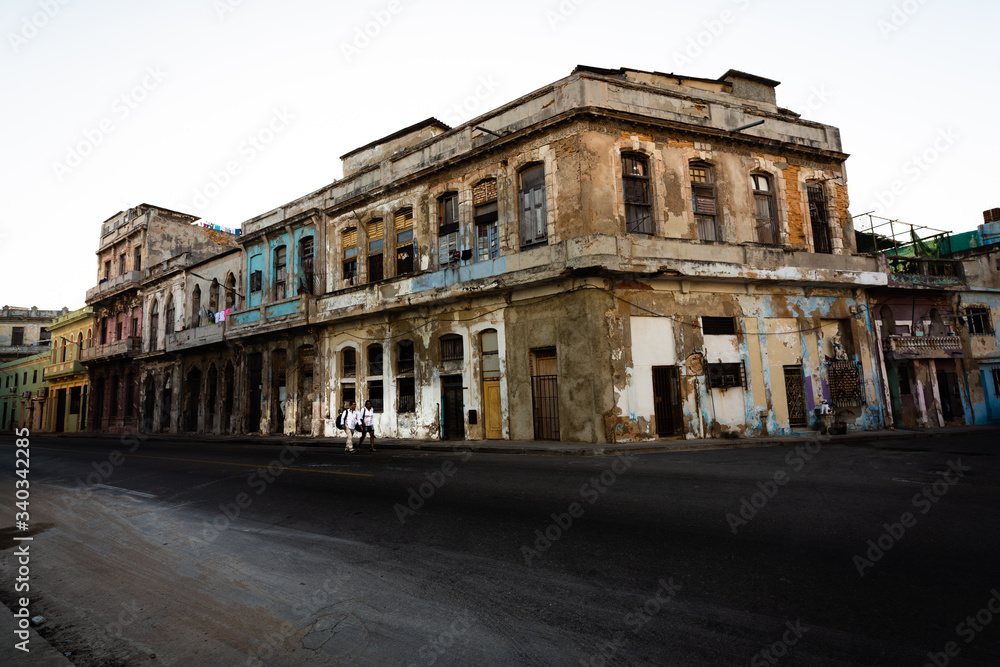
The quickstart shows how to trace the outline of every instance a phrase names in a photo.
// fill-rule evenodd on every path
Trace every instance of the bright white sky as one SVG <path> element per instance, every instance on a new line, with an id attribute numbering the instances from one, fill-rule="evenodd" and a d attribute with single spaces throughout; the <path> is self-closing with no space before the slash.
<path id="1" fill-rule="evenodd" d="M 3 0 L 0 10 L 0 125 L 3 129 L 0 211 L 0 263 L 7 277 L 0 285 L 0 304 L 51 308 L 83 306 L 85 290 L 95 284 L 100 222 L 124 208 L 146 202 L 195 214 L 229 227 L 339 179 L 341 154 L 432 115 L 453 125 L 568 75 L 577 63 L 609 68 L 628 67 L 714 78 L 733 68 L 779 80 L 778 103 L 811 119 L 841 127 L 854 214 L 876 209 L 882 192 L 884 215 L 955 232 L 977 227 L 983 210 L 999 206 L 997 136 L 1000 3 L 988 0 L 845 0 L 833 4 L 792 0 L 718 0 L 710 2 L 555 0 L 475 3 L 452 0 L 365 0 L 348 4 L 313 0 L 175 0 L 155 3 L 130 0 Z M 211 175 L 225 170 L 228 162 L 239 172 L 217 189 Z M 374 37 L 357 38 L 367 25 Z"/>

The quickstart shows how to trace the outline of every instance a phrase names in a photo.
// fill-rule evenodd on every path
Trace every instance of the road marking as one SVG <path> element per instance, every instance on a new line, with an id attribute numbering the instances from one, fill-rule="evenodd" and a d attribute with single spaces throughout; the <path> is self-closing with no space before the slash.
<path id="1" fill-rule="evenodd" d="M 228 466 L 259 468 L 266 468 L 268 464 L 249 464 L 193 459 L 130 454 L 122 454 L 126 457 L 140 458 L 172 461 L 206 463 Z M 351 476 L 373 477 L 373 474 L 321 470 L 302 468 L 291 468 L 282 465 L 282 469 L 286 470 L 327 474 Z M 99 452 L 82 450 L 42 447 L 32 445 L 32 451 L 38 450 L 59 451 L 107 456 L 110 452 Z"/>
<path id="2" fill-rule="evenodd" d="M 143 497 L 148 498 L 156 498 L 156 496 L 152 494 L 136 491 L 119 487 L 111 486 L 103 484 L 96 484 L 95 487 L 100 488 L 119 491 L 126 493 Z"/>

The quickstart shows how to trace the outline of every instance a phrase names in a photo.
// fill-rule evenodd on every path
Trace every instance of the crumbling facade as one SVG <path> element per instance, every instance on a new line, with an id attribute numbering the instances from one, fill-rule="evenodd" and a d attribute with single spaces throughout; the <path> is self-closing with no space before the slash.
<path id="1" fill-rule="evenodd" d="M 38 354 L 48 350 L 51 341 L 50 334 L 46 328 L 55 318 L 63 316 L 69 311 L 66 307 L 60 310 L 40 310 L 36 307 L 27 308 L 4 306 L 0 312 L 0 363 Z"/>

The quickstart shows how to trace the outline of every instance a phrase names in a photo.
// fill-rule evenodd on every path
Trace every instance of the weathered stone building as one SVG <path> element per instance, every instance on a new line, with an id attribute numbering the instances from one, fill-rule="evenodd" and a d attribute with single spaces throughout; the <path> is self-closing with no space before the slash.
<path id="1" fill-rule="evenodd" d="M 173 303 L 174 334 L 159 349 L 144 351 L 144 415 L 161 430 L 336 435 L 335 417 L 346 400 L 373 400 L 379 434 L 399 437 L 553 439 L 599 442 L 678 436 L 785 433 L 815 425 L 815 408 L 828 400 L 845 429 L 880 426 L 882 397 L 868 332 L 872 324 L 863 289 L 888 283 L 876 258 L 856 256 L 839 132 L 776 106 L 774 81 L 733 71 L 714 81 L 639 71 L 579 67 L 567 77 L 453 129 L 431 118 L 344 155 L 344 179 L 244 223 L 239 255 L 240 267 L 201 270 L 206 279 L 237 278 L 232 312 L 212 333 L 186 325 L 193 288 L 182 262 L 146 279 L 146 309 L 155 290 Z"/>
<path id="2" fill-rule="evenodd" d="M 47 350 L 50 343 L 50 335 L 46 328 L 54 319 L 67 313 L 69 309 L 53 310 L 40 310 L 36 307 L 27 308 L 4 306 L 0 312 L 0 363 L 38 354 Z"/>
<path id="3" fill-rule="evenodd" d="M 87 291 L 86 302 L 93 310 L 95 327 L 85 344 L 81 358 L 88 369 L 91 395 L 88 419 L 92 430 L 111 432 L 131 432 L 138 427 L 140 366 L 138 358 L 143 351 L 142 338 L 149 325 L 144 324 L 142 284 L 147 268 L 174 259 L 180 263 L 196 262 L 235 246 L 235 235 L 193 224 L 197 217 L 144 204 L 116 214 L 102 224 L 98 256 L 98 285 Z M 163 307 L 176 314 L 176 308 L 168 301 Z M 167 329 L 170 318 L 164 315 L 162 321 Z"/>

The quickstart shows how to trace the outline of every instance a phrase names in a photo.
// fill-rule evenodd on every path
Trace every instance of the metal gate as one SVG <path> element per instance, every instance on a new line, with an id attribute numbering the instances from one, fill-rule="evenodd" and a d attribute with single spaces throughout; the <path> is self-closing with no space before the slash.
<path id="1" fill-rule="evenodd" d="M 532 376 L 532 395 L 534 434 L 536 440 L 559 440 L 558 388 L 556 375 Z"/>
<path id="2" fill-rule="evenodd" d="M 803 380 L 801 366 L 784 366 L 784 379 L 790 427 L 807 427 L 807 420 Z"/>
<path id="3" fill-rule="evenodd" d="M 666 437 L 680 434 L 683 425 L 681 405 L 679 375 L 677 366 L 652 367 L 654 403 L 654 410 L 657 436 Z"/>

